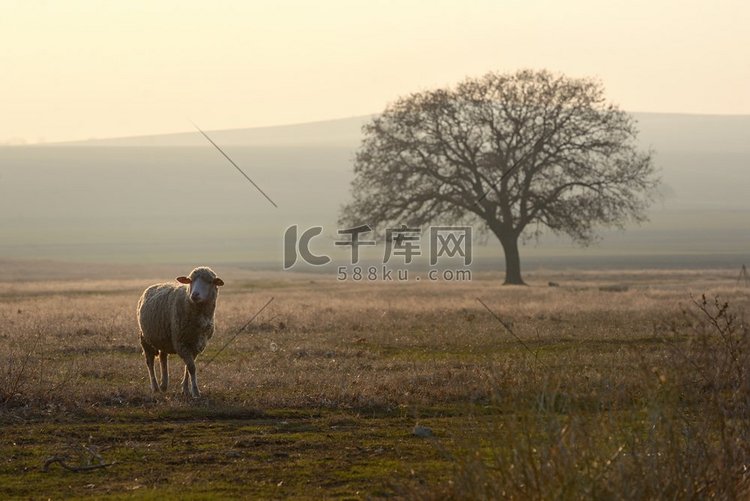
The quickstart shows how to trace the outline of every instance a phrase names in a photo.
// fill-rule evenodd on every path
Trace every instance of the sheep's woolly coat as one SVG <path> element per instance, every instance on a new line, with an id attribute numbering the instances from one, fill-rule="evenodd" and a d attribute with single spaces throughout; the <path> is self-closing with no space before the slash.
<path id="1" fill-rule="evenodd" d="M 193 304 L 188 297 L 188 286 L 167 283 L 150 286 L 143 294 L 138 304 L 138 317 L 141 330 L 141 340 L 159 352 L 174 354 L 179 353 L 182 348 L 187 349 L 193 358 L 202 353 L 214 332 L 214 313 L 216 305 L 216 299 L 200 304 Z"/>

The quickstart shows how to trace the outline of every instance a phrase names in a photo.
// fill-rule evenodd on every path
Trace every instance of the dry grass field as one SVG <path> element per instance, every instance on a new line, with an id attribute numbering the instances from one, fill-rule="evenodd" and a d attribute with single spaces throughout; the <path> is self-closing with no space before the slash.
<path id="1" fill-rule="evenodd" d="M 542 272 L 527 274 L 530 287 L 501 287 L 499 274 L 476 275 L 471 283 L 337 283 L 335 277 L 255 272 L 215 267 L 225 281 L 217 310 L 217 332 L 197 365 L 202 398 L 188 400 L 179 393 L 182 364 L 172 359 L 170 390 L 152 395 L 138 341 L 135 306 L 144 287 L 190 270 L 148 270 L 148 276 L 101 268 L 61 273 L 51 265 L 20 271 L 7 267 L 0 288 L 0 498 L 127 497 L 160 498 L 355 498 L 578 499 L 734 498 L 747 496 L 750 461 L 749 344 L 743 314 L 750 305 L 750 289 L 736 287 L 734 271 Z M 208 365 L 207 361 L 273 296 L 272 304 Z M 477 297 L 490 307 L 510 331 L 486 310 Z"/>

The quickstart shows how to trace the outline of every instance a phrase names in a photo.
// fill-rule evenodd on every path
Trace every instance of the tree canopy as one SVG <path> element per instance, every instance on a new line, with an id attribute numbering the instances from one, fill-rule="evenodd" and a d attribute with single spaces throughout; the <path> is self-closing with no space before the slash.
<path id="1" fill-rule="evenodd" d="M 657 182 L 651 152 L 638 151 L 636 122 L 627 114 L 605 100 L 602 83 L 591 79 L 571 78 L 546 71 L 523 70 L 512 74 L 491 73 L 462 81 L 456 87 L 418 92 L 399 99 L 363 128 L 364 138 L 356 155 L 352 188 L 353 201 L 342 209 L 342 222 L 376 226 L 474 220 L 483 223 L 500 240 L 506 256 L 506 283 L 522 284 L 518 238 L 538 235 L 544 228 L 567 235 L 580 244 L 589 244 L 595 237 L 598 226 L 622 226 L 629 221 L 643 221 Z"/>

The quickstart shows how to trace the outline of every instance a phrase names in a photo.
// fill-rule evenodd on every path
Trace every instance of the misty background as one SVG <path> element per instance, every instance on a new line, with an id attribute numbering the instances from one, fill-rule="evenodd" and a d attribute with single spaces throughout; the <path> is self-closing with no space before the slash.
<path id="1" fill-rule="evenodd" d="M 279 206 L 275 209 L 198 132 L 42 145 L 0 147 L 0 257 L 132 263 L 241 263 L 280 270 L 283 231 L 290 225 L 324 226 L 324 234 L 313 240 L 313 250 L 343 261 L 349 257 L 346 249 L 335 248 L 338 210 L 352 196 L 348 186 L 353 177 L 352 162 L 361 138 L 361 128 L 372 116 L 277 127 L 208 131 L 209 135 Z M 750 260 L 750 117 L 637 113 L 641 147 L 653 149 L 663 182 L 661 198 L 651 206 L 648 223 L 628 226 L 627 231 L 605 230 L 600 243 L 583 249 L 551 234 L 522 247 L 522 266 L 590 265 L 615 266 L 737 266 Z M 490 267 L 502 267 L 503 257 L 499 243 L 491 238 L 474 250 L 476 258 Z"/>

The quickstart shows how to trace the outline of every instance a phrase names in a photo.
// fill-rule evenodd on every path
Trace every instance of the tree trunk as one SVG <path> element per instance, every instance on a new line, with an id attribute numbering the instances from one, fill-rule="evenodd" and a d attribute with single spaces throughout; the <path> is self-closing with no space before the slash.
<path id="1" fill-rule="evenodd" d="M 505 254 L 506 272 L 504 284 L 502 285 L 526 285 L 521 276 L 520 256 L 518 248 L 518 235 L 510 235 L 499 238 Z"/>

